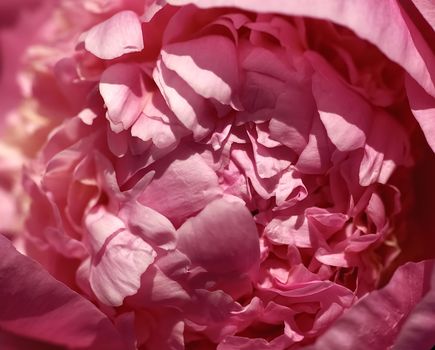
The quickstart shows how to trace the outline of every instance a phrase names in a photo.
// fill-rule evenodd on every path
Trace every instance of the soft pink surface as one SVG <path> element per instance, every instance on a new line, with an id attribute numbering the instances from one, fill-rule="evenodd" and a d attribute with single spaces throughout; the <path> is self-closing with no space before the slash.
<path id="1" fill-rule="evenodd" d="M 34 146 L 17 143 L 26 161 L 23 183 L 30 200 L 22 249 L 41 264 L 57 281 L 15 252 L 17 274 L 24 277 L 30 267 L 39 271 L 21 283 L 15 299 L 8 288 L 0 288 L 13 303 L 30 304 L 34 296 L 26 296 L 34 277 L 53 284 L 52 290 L 35 290 L 60 308 L 55 315 L 60 321 L 48 332 L 54 316 L 44 308 L 32 328 L 27 318 L 18 314 L 13 322 L 0 322 L 0 344 L 35 341 L 81 349 L 96 341 L 110 341 L 113 348 L 144 349 L 372 349 L 427 347 L 433 346 L 434 255 L 430 248 L 435 243 L 433 226 L 435 159 L 435 125 L 434 44 L 429 40 L 433 18 L 428 0 L 408 2 L 363 0 L 293 0 L 184 0 L 154 1 L 132 0 L 87 0 L 79 3 L 63 0 L 56 4 L 34 47 L 28 50 L 20 83 L 26 93 L 21 114 L 37 116 L 22 124 L 34 129 Z M 3 216 L 15 216 L 16 207 L 9 182 L 0 188 Z M 7 257 L 0 275 L 12 278 Z M 0 155 L 1 164 L 10 164 L 11 155 Z M 93 329 L 100 316 L 105 328 Z"/>

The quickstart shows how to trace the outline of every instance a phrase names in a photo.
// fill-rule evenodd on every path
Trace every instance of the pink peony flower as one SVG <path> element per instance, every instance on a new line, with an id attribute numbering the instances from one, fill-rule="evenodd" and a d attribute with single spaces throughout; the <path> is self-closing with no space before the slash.
<path id="1" fill-rule="evenodd" d="M 350 349 L 429 348 L 435 343 L 433 226 L 435 158 L 435 125 L 431 118 L 435 103 L 432 6 L 426 1 L 339 1 L 179 0 L 159 1 L 131 0 L 63 0 L 53 5 L 38 46 L 29 48 L 22 79 L 27 107 L 46 122 L 34 138 L 45 141 L 40 153 L 27 163 L 23 183 L 31 202 L 26 222 L 25 253 L 40 263 L 58 282 L 23 257 L 11 252 L 19 276 L 33 270 L 55 290 L 37 289 L 37 298 L 49 298 L 56 305 L 38 312 L 41 328 L 29 326 L 24 310 L 18 307 L 13 327 L 0 320 L 0 332 L 11 349 L 32 340 L 73 348 L 106 348 L 104 337 L 112 337 L 116 349 Z M 23 284 L 15 299 L 5 289 L 4 301 L 29 303 L 28 290 L 34 275 Z M 11 275 L 8 257 L 0 275 Z M 77 304 L 84 310 L 82 315 L 72 309 Z M 55 317 L 62 321 L 49 331 Z M 105 328 L 94 329 L 99 319 Z"/>

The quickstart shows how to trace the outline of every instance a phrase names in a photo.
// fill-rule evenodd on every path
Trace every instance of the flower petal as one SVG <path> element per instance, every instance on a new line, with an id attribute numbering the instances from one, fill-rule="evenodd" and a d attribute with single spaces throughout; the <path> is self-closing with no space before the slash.
<path id="1" fill-rule="evenodd" d="M 361 299 L 350 309 L 318 339 L 314 346 L 306 348 L 307 350 L 350 349 L 355 350 L 364 349 L 383 350 L 392 347 L 398 335 L 401 342 L 397 349 L 420 348 L 414 343 L 407 343 L 418 332 L 422 338 L 418 339 L 423 344 L 426 340 L 433 339 L 433 329 L 428 328 L 433 322 L 433 318 L 426 324 L 418 324 L 419 329 L 415 329 L 415 320 L 424 315 L 420 313 L 421 309 L 417 309 L 419 314 L 413 314 L 413 310 L 420 300 L 428 291 L 430 277 L 434 270 L 434 261 L 428 261 L 417 263 L 409 263 L 399 268 L 387 286 L 382 289 L 372 292 Z M 402 325 L 409 316 L 409 322 L 404 330 L 406 333 L 399 335 Z M 403 347 L 406 343 L 411 347 Z M 417 331 L 413 334 L 408 332 Z M 430 343 L 428 348 L 434 344 Z"/>
<path id="2" fill-rule="evenodd" d="M 4 332 L 10 332 L 9 338 L 13 337 L 16 346 L 12 349 L 35 348 L 31 339 L 68 348 L 81 349 L 90 349 L 101 348 L 113 350 L 126 348 L 120 336 L 108 318 L 91 303 L 52 277 L 39 265 L 30 259 L 20 254 L 15 250 L 7 239 L 0 235 L 0 249 L 2 256 L 0 263 L 0 305 L 1 312 L 0 317 L 0 342 L 3 348 Z M 48 345 L 40 348 L 47 349 L 52 348 Z M 35 350 L 39 346 L 36 341 Z"/>
<path id="3" fill-rule="evenodd" d="M 213 98 L 223 104 L 230 104 L 234 93 L 237 88 L 238 82 L 238 61 L 234 43 L 230 40 L 223 36 L 205 36 L 198 39 L 168 45 L 164 47 L 161 53 L 164 64 L 170 69 L 174 71 L 185 81 L 189 84 L 196 93 L 205 98 Z"/>
<path id="4" fill-rule="evenodd" d="M 138 15 L 131 11 L 123 11 L 116 14 L 112 17 L 90 29 L 85 38 L 85 49 L 101 59 L 113 59 L 128 53 L 143 51 L 144 46 L 141 25 Z"/>
<path id="5" fill-rule="evenodd" d="M 187 255 L 193 263 L 200 265 L 210 272 L 220 276 L 240 276 L 240 274 L 247 272 L 258 263 L 259 255 L 259 241 L 255 223 L 248 209 L 240 203 L 234 202 L 228 202 L 223 199 L 218 199 L 207 206 L 196 216 L 187 220 L 178 230 L 179 240 L 178 249 Z"/>
<path id="6" fill-rule="evenodd" d="M 115 126 L 114 130 L 118 124 L 121 124 L 123 129 L 128 129 L 136 120 L 145 107 L 147 101 L 145 96 L 145 89 L 144 82 L 141 76 L 142 72 L 137 65 L 131 64 L 120 63 L 111 66 L 105 70 L 101 77 L 99 85 L 99 90 L 102 97 L 107 108 L 107 117 Z"/>
<path id="7" fill-rule="evenodd" d="M 416 30 L 410 26 L 403 14 L 397 1 L 357 0 L 350 1 L 344 0 L 331 0 L 326 2 L 322 0 L 273 0 L 269 1 L 257 0 L 167 0 L 168 3 L 176 6 L 192 4 L 202 8 L 219 7 L 235 7 L 261 13 L 277 13 L 285 15 L 313 17 L 328 20 L 352 29 L 359 36 L 375 45 L 388 57 L 393 61 L 399 64 L 431 95 L 435 97 L 435 87 L 434 83 L 435 71 L 435 56 Z"/>

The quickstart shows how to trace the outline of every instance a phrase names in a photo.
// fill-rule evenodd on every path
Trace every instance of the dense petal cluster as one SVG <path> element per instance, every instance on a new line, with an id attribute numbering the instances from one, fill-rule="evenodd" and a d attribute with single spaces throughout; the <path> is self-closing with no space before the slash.
<path id="1" fill-rule="evenodd" d="M 57 284 L 53 289 L 65 300 L 65 313 L 76 302 L 87 316 L 91 329 L 98 318 L 104 319 L 101 330 L 127 349 L 302 349 L 367 349 L 367 334 L 388 334 L 372 349 L 403 348 L 418 341 L 430 345 L 430 321 L 421 329 L 418 320 L 434 316 L 426 312 L 433 303 L 434 286 L 429 283 L 435 262 L 402 265 L 385 288 L 379 290 L 400 264 L 434 256 L 420 247 L 428 236 L 434 242 L 430 211 L 434 206 L 431 189 L 434 170 L 435 124 L 430 116 L 435 107 L 435 56 L 420 25 L 422 16 L 430 16 L 423 1 L 406 6 L 395 1 L 323 1 L 131 0 L 85 0 L 78 5 L 70 0 L 62 0 L 51 8 L 52 24 L 40 46 L 28 53 L 26 73 L 21 82 L 27 89 L 26 102 L 46 123 L 40 131 L 45 143 L 38 155 L 25 166 L 24 186 L 31 201 L 26 224 L 26 253 L 41 263 L 50 274 L 95 304 L 99 310 Z M 45 333 L 37 339 L 75 348 L 92 348 L 92 344 L 71 344 Z M 64 323 L 73 329 L 71 337 L 79 331 L 75 312 Z M 379 307 L 381 324 L 368 310 Z M 9 260 L 23 259 L 10 253 L 4 263 L 9 272 Z M 104 348 L 97 332 L 94 349 Z M 43 275 L 49 285 L 58 283 Z M 359 323 L 371 325 L 361 331 Z"/>

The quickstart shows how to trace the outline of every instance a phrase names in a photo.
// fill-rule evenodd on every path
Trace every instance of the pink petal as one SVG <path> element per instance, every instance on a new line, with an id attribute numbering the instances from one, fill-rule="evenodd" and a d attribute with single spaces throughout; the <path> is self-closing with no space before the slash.
<path id="1" fill-rule="evenodd" d="M 96 256 L 90 271 L 90 284 L 95 294 L 100 301 L 108 305 L 117 306 L 122 305 L 124 298 L 135 294 L 138 290 L 140 286 L 140 277 L 154 260 L 156 253 L 151 246 L 140 238 L 126 231 L 122 231 L 110 240 L 102 253 L 101 258 Z"/>
<path id="2" fill-rule="evenodd" d="M 367 186 L 375 182 L 386 183 L 398 165 L 409 165 L 410 157 L 409 151 L 410 147 L 408 137 L 403 127 L 390 116 L 385 113 L 375 113 L 374 112 L 373 123 L 367 136 L 367 143 L 364 148 L 364 155 L 360 165 L 359 176 L 359 181 L 362 186 Z M 395 138 L 385 137 L 386 134 L 394 135 Z"/>
<path id="3" fill-rule="evenodd" d="M 142 51 L 144 47 L 142 34 L 141 23 L 137 15 L 131 11 L 123 11 L 116 14 L 112 17 L 90 29 L 85 38 L 85 49 L 101 59 L 113 59 L 129 53 Z"/>
<path id="4" fill-rule="evenodd" d="M 41 345 L 40 349 L 50 349 L 50 344 L 77 349 L 126 349 L 120 336 L 108 318 L 91 303 L 53 278 L 37 264 L 30 259 L 19 254 L 12 246 L 8 240 L 0 235 L 0 248 L 2 255 L 0 262 L 0 310 L 0 342 L 3 347 L 5 336 L 16 345 L 10 349 L 39 349 L 38 341 L 47 342 L 46 346 Z"/>
<path id="5" fill-rule="evenodd" d="M 251 11 L 263 13 L 275 13 L 294 16 L 305 16 L 328 20 L 352 29 L 360 37 L 367 40 L 375 45 L 388 57 L 393 61 L 401 65 L 429 94 L 435 97 L 435 86 L 432 78 L 435 74 L 435 58 L 426 43 L 422 42 L 420 34 L 406 22 L 398 2 L 394 1 L 360 0 L 349 1 L 345 0 L 332 0 L 326 2 L 322 0 L 273 0 L 269 1 L 257 0 L 241 0 L 237 1 L 231 0 L 168 0 L 168 4 L 177 5 L 194 4 L 200 8 L 221 7 L 235 7 Z"/>
<path id="6" fill-rule="evenodd" d="M 312 246 L 308 225 L 304 215 L 293 215 L 289 217 L 285 216 L 278 216 L 270 221 L 270 223 L 265 227 L 264 233 L 269 240 L 277 244 L 294 245 L 303 248 L 311 248 Z"/>
<path id="7" fill-rule="evenodd" d="M 235 202 L 230 203 L 222 199 L 220 199 L 211 203 L 196 216 L 187 220 L 178 230 L 179 240 L 178 248 L 190 258 L 192 262 L 201 266 L 210 272 L 219 276 L 237 276 L 247 272 L 258 263 L 259 255 L 259 241 L 256 226 L 248 209 L 241 204 Z"/>
<path id="8" fill-rule="evenodd" d="M 152 247 L 142 239 L 134 235 L 125 229 L 124 223 L 118 218 L 101 207 L 97 212 L 88 215 L 86 224 L 90 234 L 89 237 L 93 251 L 93 256 L 90 273 L 90 284 L 92 289 L 100 301 L 108 305 L 118 306 L 121 305 L 125 297 L 135 294 L 140 286 L 140 278 L 143 273 L 154 260 L 156 254 Z"/>
<path id="9" fill-rule="evenodd" d="M 164 216 L 156 211 L 137 202 L 132 201 L 124 205 L 119 214 L 128 224 L 128 226 L 131 232 L 143 238 L 148 242 L 156 246 L 166 249 L 171 249 L 175 248 L 176 240 L 176 230 L 170 221 Z"/>
<path id="10" fill-rule="evenodd" d="M 214 113 L 212 108 L 204 98 L 200 96 L 174 71 L 169 69 L 162 61 L 158 61 L 155 69 L 153 73 L 153 77 L 171 111 L 175 114 L 179 121 L 188 129 L 192 131 L 196 139 L 201 139 L 208 135 L 214 127 L 214 122 L 212 118 Z"/>
<path id="11" fill-rule="evenodd" d="M 177 142 L 177 138 L 172 130 L 171 126 L 158 119 L 149 117 L 143 113 L 142 113 L 136 121 L 132 127 L 131 132 L 132 136 L 138 137 L 144 141 L 152 140 L 152 141 L 156 147 L 161 148 L 165 148 L 175 144 Z"/>
<path id="12" fill-rule="evenodd" d="M 394 350 L 404 350 L 413 348 L 418 349 L 429 349 L 434 346 L 435 342 L 435 271 L 432 266 L 431 289 L 415 307 L 403 325 L 397 338 L 394 345 Z M 434 261 L 432 261 L 432 265 L 434 265 Z"/>
<path id="13" fill-rule="evenodd" d="M 421 348 L 415 345 L 428 343 L 428 350 L 432 344 L 433 336 L 433 317 L 428 324 L 422 323 L 416 328 L 416 321 L 420 316 L 434 314 L 428 310 L 422 313 L 422 307 L 430 305 L 434 300 L 424 299 L 424 305 L 418 306 L 419 301 L 425 295 L 432 299 L 433 293 L 428 294 L 429 281 L 434 270 L 434 261 L 428 261 L 417 263 L 408 263 L 398 269 L 389 283 L 382 289 L 374 291 L 362 298 L 336 322 L 317 341 L 314 346 L 307 348 L 307 350 L 349 349 L 356 350 L 362 349 L 384 350 L 392 347 L 398 337 L 398 349 Z M 418 333 L 421 337 L 418 343 L 407 343 L 412 340 Z M 399 333 L 405 324 L 403 335 Z"/>
<path id="14" fill-rule="evenodd" d="M 136 64 L 130 64 L 120 63 L 111 66 L 105 70 L 101 77 L 99 89 L 101 95 L 107 108 L 107 117 L 115 125 L 121 124 L 123 129 L 127 129 L 136 121 L 146 104 L 145 88 L 141 70 Z"/>
<path id="15" fill-rule="evenodd" d="M 157 211 L 172 220 L 175 225 L 179 225 L 183 222 L 185 218 L 199 211 L 207 205 L 207 204 L 221 195 L 221 191 L 218 184 L 218 179 L 215 173 L 198 154 L 190 154 L 181 150 L 177 154 L 178 158 L 167 159 L 156 168 L 157 172 L 153 180 L 139 197 L 139 202 Z"/>
<path id="16" fill-rule="evenodd" d="M 411 109 L 413 114 L 417 120 L 421 127 L 428 143 L 431 148 L 435 153 L 435 120 L 434 116 L 435 110 L 435 98 L 429 95 L 411 78 L 407 76 L 406 81 L 406 88 L 408 96 Z"/>
<path id="17" fill-rule="evenodd" d="M 330 165 L 331 151 L 334 147 L 328 137 L 327 132 L 318 114 L 313 117 L 312 125 L 307 144 L 300 155 L 295 167 L 301 172 L 307 174 L 321 174 L 325 172 Z"/>
<path id="18" fill-rule="evenodd" d="M 322 122 L 332 143 L 341 151 L 350 151 L 365 146 L 366 134 L 371 122 L 372 111 L 368 103 L 363 100 L 363 98 L 347 88 L 339 79 L 338 75 L 317 55 L 311 55 L 310 57 L 314 62 L 316 69 L 320 70 L 313 75 L 313 93 Z"/>
<path id="19" fill-rule="evenodd" d="M 283 93 L 277 98 L 276 106 L 269 124 L 270 135 L 272 139 L 280 141 L 284 145 L 292 149 L 298 153 L 301 153 L 308 143 L 312 122 L 316 110 L 315 102 L 312 96 L 311 87 L 296 81 L 288 85 Z"/>
<path id="20" fill-rule="evenodd" d="M 230 104 L 234 93 L 238 86 L 238 62 L 235 45 L 232 41 L 223 36 L 204 36 L 197 39 L 168 45 L 164 47 L 161 53 L 163 63 L 170 69 L 174 71 L 199 95 L 206 98 L 213 98 L 223 104 Z"/>
<path id="21" fill-rule="evenodd" d="M 434 4 L 433 0 L 411 0 L 410 3 L 413 3 L 423 17 L 432 28 L 434 31 L 435 29 L 435 11 Z M 401 3 L 406 9 L 408 4 L 408 2 L 403 2 Z"/>

